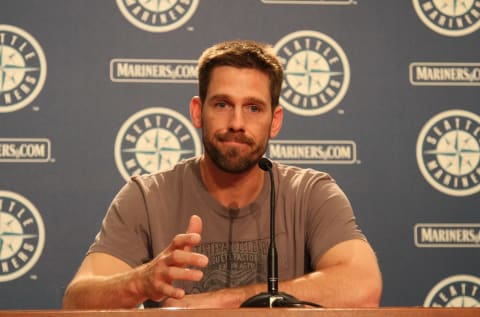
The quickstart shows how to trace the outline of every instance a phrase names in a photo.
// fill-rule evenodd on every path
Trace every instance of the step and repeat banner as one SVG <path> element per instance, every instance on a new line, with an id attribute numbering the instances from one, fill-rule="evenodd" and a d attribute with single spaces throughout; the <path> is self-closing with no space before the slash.
<path id="1" fill-rule="evenodd" d="M 100 226 L 111 199 L 131 175 L 165 169 L 185 158 L 202 153 L 199 131 L 191 125 L 187 108 L 191 97 L 197 93 L 196 61 L 203 50 L 218 41 L 240 38 L 269 42 L 281 58 L 286 72 L 280 101 L 286 112 L 282 133 L 268 145 L 267 156 L 279 162 L 330 172 L 351 199 L 359 223 L 378 255 L 384 278 L 383 306 L 479 306 L 480 292 L 480 0 L 405 0 L 401 1 L 369 0 L 174 0 L 170 1 L 124 0 L 1 0 L 0 5 L 0 309 L 60 308 L 63 293 Z M 149 141 L 157 134 L 163 138 L 160 145 Z"/>

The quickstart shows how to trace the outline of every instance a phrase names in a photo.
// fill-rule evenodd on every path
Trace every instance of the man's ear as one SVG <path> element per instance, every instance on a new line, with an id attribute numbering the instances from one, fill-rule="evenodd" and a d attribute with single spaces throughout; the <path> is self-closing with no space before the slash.
<path id="1" fill-rule="evenodd" d="M 270 133 L 270 137 L 272 138 L 276 137 L 279 133 L 281 129 L 283 121 L 283 111 L 282 107 L 279 105 L 274 109 Z"/>
<path id="2" fill-rule="evenodd" d="M 191 120 L 195 128 L 201 128 L 202 126 L 202 106 L 200 98 L 198 96 L 194 96 L 191 100 L 190 105 L 190 114 Z"/>

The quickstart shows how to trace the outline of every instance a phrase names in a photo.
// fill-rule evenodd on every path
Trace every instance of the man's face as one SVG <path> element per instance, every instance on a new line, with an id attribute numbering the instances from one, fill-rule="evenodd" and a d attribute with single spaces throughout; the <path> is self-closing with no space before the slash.
<path id="1" fill-rule="evenodd" d="M 281 111 L 277 111 L 272 115 L 271 97 L 269 87 L 270 81 L 267 75 L 255 69 L 241 68 L 222 66 L 214 69 L 211 75 L 211 79 L 207 92 L 206 99 L 203 103 L 201 113 L 201 123 L 203 135 L 203 141 L 206 153 L 218 168 L 224 171 L 232 173 L 240 173 L 248 170 L 257 164 L 258 160 L 265 152 L 269 138 L 274 136 L 279 132 L 272 128 L 272 117 L 276 128 L 278 119 L 281 123 Z"/>

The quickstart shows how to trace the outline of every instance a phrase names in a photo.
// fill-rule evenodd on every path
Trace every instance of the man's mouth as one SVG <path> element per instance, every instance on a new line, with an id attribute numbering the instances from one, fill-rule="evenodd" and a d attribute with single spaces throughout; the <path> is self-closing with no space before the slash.
<path id="1" fill-rule="evenodd" d="M 242 134 L 232 134 L 228 133 L 230 134 L 224 134 L 218 135 L 218 140 L 224 143 L 239 144 L 250 145 L 254 144 L 252 140 L 246 136 Z"/>

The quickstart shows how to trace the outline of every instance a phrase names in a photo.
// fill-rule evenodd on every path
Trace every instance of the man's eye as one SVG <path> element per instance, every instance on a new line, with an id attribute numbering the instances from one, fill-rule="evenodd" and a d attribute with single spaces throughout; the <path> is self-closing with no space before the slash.
<path id="1" fill-rule="evenodd" d="M 249 105 L 248 107 L 250 112 L 256 112 L 260 111 L 260 110 L 259 106 L 255 105 Z"/>
<path id="2" fill-rule="evenodd" d="M 221 109 L 223 109 L 227 107 L 228 106 L 227 103 L 223 102 L 217 102 L 216 104 L 215 102 L 215 107 Z"/>

